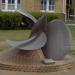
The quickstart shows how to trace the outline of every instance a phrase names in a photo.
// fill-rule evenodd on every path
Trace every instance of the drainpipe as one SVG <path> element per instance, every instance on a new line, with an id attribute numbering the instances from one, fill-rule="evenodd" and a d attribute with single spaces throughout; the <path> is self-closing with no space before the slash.
<path id="1" fill-rule="evenodd" d="M 64 15 L 65 15 L 65 23 L 66 21 L 66 9 L 65 8 L 66 4 L 66 0 L 63 0 L 63 6 L 62 10 Z"/>

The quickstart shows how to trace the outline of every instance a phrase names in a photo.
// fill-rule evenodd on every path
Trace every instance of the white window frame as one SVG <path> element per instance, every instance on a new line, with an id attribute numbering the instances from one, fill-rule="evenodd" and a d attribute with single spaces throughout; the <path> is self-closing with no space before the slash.
<path id="1" fill-rule="evenodd" d="M 47 1 L 46 4 L 47 2 L 46 6 L 46 10 L 42 10 L 42 9 L 39 11 L 44 12 L 55 12 L 55 4 L 53 5 L 49 5 L 49 0 L 45 0 Z M 54 6 L 54 10 L 49 10 L 49 6 L 52 6 L 50 7 Z M 44 5 L 44 4 L 43 3 L 43 5 Z"/>
<path id="2" fill-rule="evenodd" d="M 15 9 L 12 10 L 9 10 L 8 7 L 9 3 L 8 5 L 8 0 L 5 0 L 5 5 L 5 9 L 2 9 L 2 6 L 4 3 L 1 3 L 1 11 L 10 11 L 14 12 L 15 10 L 16 8 L 17 9 L 18 2 L 17 4 L 17 2 L 19 1 L 15 0 L 14 6 L 15 6 Z M 21 3 L 20 2 L 20 4 L 21 4 Z"/>

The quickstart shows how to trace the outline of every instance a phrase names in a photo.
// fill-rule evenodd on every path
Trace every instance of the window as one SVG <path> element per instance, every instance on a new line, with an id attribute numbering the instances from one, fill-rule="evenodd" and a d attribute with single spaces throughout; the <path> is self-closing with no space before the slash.
<path id="1" fill-rule="evenodd" d="M 41 10 L 46 10 L 46 3 L 47 5 L 46 1 L 47 0 L 41 0 Z"/>
<path id="2" fill-rule="evenodd" d="M 41 10 L 43 11 L 54 12 L 55 10 L 55 0 L 41 0 Z"/>
<path id="3" fill-rule="evenodd" d="M 8 0 L 8 10 L 14 10 L 15 8 L 15 0 Z"/>
<path id="4" fill-rule="evenodd" d="M 2 3 L 5 3 L 5 0 L 2 0 Z"/>
<path id="5" fill-rule="evenodd" d="M 2 0 L 2 9 L 5 9 L 5 0 Z"/>
<path id="6" fill-rule="evenodd" d="M 19 10 L 20 6 L 20 0 L 2 0 L 2 10 L 5 11 L 13 11 L 18 8 Z"/>
<path id="7" fill-rule="evenodd" d="M 17 0 L 17 7 L 19 10 L 20 6 L 20 0 Z"/>
<path id="8" fill-rule="evenodd" d="M 55 9 L 55 1 L 53 0 L 49 0 L 49 10 L 53 10 L 52 11 Z"/>

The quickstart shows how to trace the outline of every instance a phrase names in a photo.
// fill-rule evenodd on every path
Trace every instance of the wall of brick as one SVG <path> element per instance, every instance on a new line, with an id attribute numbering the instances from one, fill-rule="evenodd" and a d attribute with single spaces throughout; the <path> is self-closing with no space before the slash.
<path id="1" fill-rule="evenodd" d="M 34 0 L 34 9 L 36 12 L 40 12 L 40 8 L 41 2 L 40 1 L 42 0 Z"/>
<path id="2" fill-rule="evenodd" d="M 61 13 L 63 10 L 63 0 L 56 0 L 55 5 L 55 9 L 57 10 L 54 10 L 58 13 Z"/>
<path id="3" fill-rule="evenodd" d="M 56 13 L 66 13 L 66 0 L 56 0 Z M 63 4 L 63 2 L 64 2 L 64 3 Z"/>
<path id="4" fill-rule="evenodd" d="M 29 12 L 36 11 L 34 12 L 39 12 L 40 10 L 40 0 L 21 0 L 21 9 L 24 10 L 28 11 Z"/>
<path id="5" fill-rule="evenodd" d="M 40 12 L 40 2 L 41 4 L 40 0 L 21 0 L 21 9 L 24 10 L 28 11 L 29 12 L 35 11 L 36 12 Z M 56 5 L 55 8 L 56 9 L 55 12 L 59 13 L 63 12 L 63 0 L 54 0 L 56 1 L 55 4 Z M 66 0 L 64 0 L 64 12 L 66 12 Z M 0 1 L 0 10 L 1 8 L 1 0 Z M 75 0 L 72 0 L 74 1 L 75 1 Z M 74 3 L 74 2 L 73 1 L 73 3 Z"/>
<path id="6" fill-rule="evenodd" d="M 24 10 L 31 12 L 34 10 L 34 0 L 21 0 L 21 9 Z"/>
<path id="7" fill-rule="evenodd" d="M 30 12 L 35 11 L 36 12 L 40 12 L 40 2 L 41 4 L 40 0 L 21 0 L 21 7 L 22 9 Z M 64 11 L 65 14 L 66 11 L 66 0 L 64 0 L 64 10 L 63 8 L 63 0 L 54 0 L 56 1 L 55 4 L 55 12 L 58 13 L 62 13 Z"/>

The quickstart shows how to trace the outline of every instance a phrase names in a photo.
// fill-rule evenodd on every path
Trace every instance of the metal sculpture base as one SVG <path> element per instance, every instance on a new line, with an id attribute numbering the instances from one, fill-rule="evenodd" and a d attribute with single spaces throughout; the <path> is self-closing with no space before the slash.
<path id="1" fill-rule="evenodd" d="M 71 64 L 72 65 L 74 60 L 70 57 L 69 56 L 63 59 L 64 60 L 59 60 L 57 61 L 53 64 L 43 64 L 42 61 L 44 57 L 43 56 L 41 50 L 36 50 L 32 52 L 25 52 L 27 51 L 23 52 L 22 53 L 22 49 L 21 51 L 19 50 L 7 50 L 5 51 L 0 53 L 0 69 L 3 70 L 19 71 L 28 72 L 53 72 L 61 70 L 64 68 L 67 69 L 67 68 L 71 68 Z"/>

